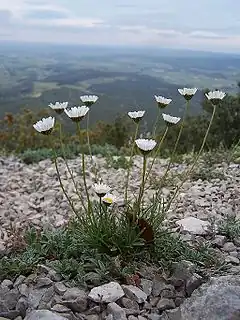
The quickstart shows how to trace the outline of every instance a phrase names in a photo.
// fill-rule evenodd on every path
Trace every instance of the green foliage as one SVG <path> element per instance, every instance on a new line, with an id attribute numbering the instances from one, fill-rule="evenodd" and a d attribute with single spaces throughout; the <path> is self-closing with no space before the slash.
<path id="1" fill-rule="evenodd" d="M 100 145 L 92 145 L 91 148 L 92 155 L 100 155 L 104 157 L 107 156 L 107 159 L 109 159 L 109 163 L 119 167 L 123 167 L 127 164 L 124 161 L 124 157 L 120 155 L 121 153 L 116 147 L 107 144 L 102 146 Z M 29 149 L 20 154 L 20 158 L 22 159 L 24 163 L 29 164 L 36 163 L 45 159 L 54 159 L 54 150 L 47 148 L 40 148 L 42 149 L 33 150 Z M 88 145 L 83 145 L 82 148 L 79 144 L 71 144 L 64 147 L 64 154 L 60 148 L 55 150 L 58 157 L 63 157 L 63 154 L 66 159 L 72 159 L 81 154 L 81 151 L 88 155 L 89 151 Z M 118 156 L 120 160 L 115 162 L 114 161 L 114 156 Z"/>
<path id="2" fill-rule="evenodd" d="M 0 259 L 0 279 L 17 276 L 21 274 L 28 275 L 34 271 L 39 263 L 44 263 L 51 267 L 59 273 L 66 279 L 73 280 L 82 285 L 92 286 L 101 284 L 107 281 L 115 280 L 124 281 L 128 275 L 134 274 L 143 263 L 153 264 L 157 267 L 162 266 L 169 267 L 173 261 L 179 261 L 183 259 L 191 261 L 202 267 L 209 267 L 215 265 L 217 261 L 210 248 L 201 246 L 191 247 L 177 236 L 168 232 L 157 225 L 157 221 L 155 221 L 155 235 L 156 245 L 153 247 L 146 247 L 143 240 L 138 236 L 140 235 L 136 228 L 130 228 L 129 220 L 120 218 L 120 227 L 116 227 L 114 220 L 112 216 L 110 220 L 106 218 L 98 222 L 95 228 L 90 225 L 83 226 L 79 221 L 75 220 L 67 227 L 56 230 L 46 230 L 41 232 L 31 229 L 25 234 L 26 247 L 22 252 L 18 253 L 11 252 L 9 255 Z M 153 212 L 145 212 L 144 216 L 153 218 Z M 154 207 L 148 210 L 149 211 L 154 210 Z M 104 226 L 104 222 L 109 224 Z M 92 230 L 87 230 L 88 226 Z M 115 225 L 116 229 L 112 230 Z"/>
<path id="3" fill-rule="evenodd" d="M 225 219 L 221 220 L 218 224 L 218 232 L 223 235 L 225 235 L 228 239 L 232 240 L 235 238 L 239 238 L 240 236 L 240 219 L 239 219 L 235 217 L 226 217 Z"/>
<path id="4" fill-rule="evenodd" d="M 240 120 L 240 93 L 235 96 L 228 96 L 222 101 L 220 106 L 217 108 L 215 117 L 208 136 L 207 142 L 204 148 L 205 151 L 220 149 L 224 147 L 225 151 L 231 148 L 239 142 L 240 130 L 239 124 Z M 197 152 L 200 148 L 203 138 L 209 123 L 209 114 L 212 110 L 211 104 L 206 101 L 202 103 L 204 111 L 204 113 L 197 116 L 192 116 L 187 118 L 178 146 L 177 151 L 178 154 L 186 154 L 193 151 Z M 178 126 L 173 127 L 167 136 L 164 143 L 163 155 L 166 156 L 173 151 L 170 147 L 174 145 L 179 130 Z"/>

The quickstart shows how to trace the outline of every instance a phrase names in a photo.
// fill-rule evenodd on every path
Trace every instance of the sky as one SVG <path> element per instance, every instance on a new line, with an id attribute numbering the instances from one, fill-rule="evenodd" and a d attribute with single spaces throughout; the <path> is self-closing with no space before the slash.
<path id="1" fill-rule="evenodd" d="M 152 46 L 158 48 L 164 47 L 169 48 L 192 49 L 208 51 L 233 52 L 240 53 L 240 0 L 107 0 L 0 0 L 0 40 L 11 40 L 35 42 L 61 43 L 103 45 Z"/>

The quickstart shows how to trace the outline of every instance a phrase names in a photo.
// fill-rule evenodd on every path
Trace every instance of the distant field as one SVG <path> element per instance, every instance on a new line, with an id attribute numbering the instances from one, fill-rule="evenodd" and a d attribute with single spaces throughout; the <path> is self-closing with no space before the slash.
<path id="1" fill-rule="evenodd" d="M 29 107 L 38 110 L 55 101 L 67 101 L 74 105 L 79 103 L 79 96 L 83 94 L 96 94 L 100 96 L 98 107 L 93 109 L 93 115 L 91 119 L 101 119 L 103 115 L 112 119 L 118 114 L 126 112 L 131 108 L 140 108 L 146 110 L 146 120 L 155 120 L 155 108 L 154 93 L 174 99 L 168 108 L 168 112 L 180 116 L 184 106 L 184 101 L 177 91 L 178 88 L 186 86 L 195 86 L 199 88 L 191 109 L 192 114 L 199 114 L 202 110 L 201 105 L 203 97 L 201 90 L 206 88 L 213 89 L 218 88 L 231 93 L 237 90 L 237 83 L 240 79 L 240 56 L 188 52 L 184 55 L 172 50 L 158 52 L 154 50 L 138 51 L 129 49 L 119 52 L 119 49 L 99 49 L 76 47 L 72 49 L 68 47 L 33 45 L 27 48 L 18 45 L 11 47 L 0 48 L 0 119 L 6 111 L 16 113 L 22 107 Z"/>
<path id="2" fill-rule="evenodd" d="M 127 77 L 121 77 L 107 78 L 101 77 L 103 78 L 98 78 L 79 82 L 74 85 L 65 85 L 63 86 L 59 85 L 55 82 L 51 82 L 35 81 L 33 91 L 30 95 L 31 97 L 35 98 L 40 97 L 43 93 L 43 92 L 54 89 L 59 89 L 62 87 L 66 87 L 71 89 L 75 89 L 88 92 L 92 85 L 97 84 L 104 84 L 113 83 L 118 80 L 123 81 L 127 81 Z"/>
<path id="3" fill-rule="evenodd" d="M 57 83 L 53 82 L 45 82 L 35 81 L 34 84 L 32 95 L 31 93 L 30 96 L 35 97 L 37 97 L 36 98 L 41 96 L 43 92 L 49 90 L 61 88 L 60 87 Z"/>

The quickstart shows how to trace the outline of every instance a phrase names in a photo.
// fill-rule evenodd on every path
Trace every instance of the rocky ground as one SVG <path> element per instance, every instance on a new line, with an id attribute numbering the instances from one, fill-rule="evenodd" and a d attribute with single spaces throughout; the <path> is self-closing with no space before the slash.
<path id="1" fill-rule="evenodd" d="M 165 278 L 150 270 L 140 273 L 137 286 L 128 285 L 121 286 L 115 282 L 106 287 L 96 288 L 89 292 L 84 292 L 77 288 L 69 288 L 53 270 L 40 266 L 37 273 L 26 278 L 21 276 L 14 281 L 6 279 L 0 285 L 0 315 L 9 319 L 57 319 L 117 319 L 142 320 L 146 319 L 177 320 L 208 320 L 233 320 L 240 319 L 240 236 L 230 241 L 216 230 L 216 222 L 227 216 L 235 216 L 240 218 L 240 165 L 222 163 L 212 167 L 207 180 L 193 179 L 186 181 L 168 213 L 168 223 L 175 230 L 180 230 L 184 239 L 190 241 L 197 238 L 203 241 L 210 239 L 212 244 L 229 266 L 229 275 L 212 280 L 202 286 L 203 278 L 195 272 L 194 266 L 187 262 L 175 265 L 175 273 L 169 278 Z M 0 157 L 0 209 L 1 251 L 4 255 L 4 242 L 8 240 L 8 230 L 13 227 L 25 228 L 29 223 L 37 227 L 46 226 L 59 227 L 69 220 L 71 211 L 59 185 L 55 169 L 50 160 L 44 160 L 37 164 L 27 165 L 13 157 Z M 103 181 L 112 187 L 120 206 L 123 201 L 124 169 L 115 169 L 106 167 L 106 160 L 101 157 L 93 157 L 99 169 L 99 174 Z M 151 197 L 159 184 L 160 177 L 164 172 L 167 164 L 167 160 L 158 160 L 149 179 L 149 185 L 145 194 L 146 198 Z M 175 164 L 171 170 L 172 176 L 167 181 L 162 191 L 164 198 L 172 194 L 173 182 L 179 180 L 179 175 L 187 168 L 186 164 Z M 78 199 L 63 160 L 59 160 L 59 168 L 63 183 L 74 202 L 80 206 Z M 136 192 L 139 186 L 141 177 L 141 157 L 135 157 L 130 186 L 130 193 Z M 81 160 L 77 158 L 68 162 L 77 183 L 81 183 Z M 90 195 L 95 198 L 92 185 L 95 181 L 95 176 L 90 169 L 86 174 Z M 200 166 L 200 172 L 206 178 L 206 163 Z"/>

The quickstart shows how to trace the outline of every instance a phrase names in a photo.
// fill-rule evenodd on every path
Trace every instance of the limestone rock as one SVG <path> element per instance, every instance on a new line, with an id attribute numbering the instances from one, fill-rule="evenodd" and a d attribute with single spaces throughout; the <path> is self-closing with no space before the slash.
<path id="1" fill-rule="evenodd" d="M 88 296 L 90 299 L 96 302 L 103 302 L 108 303 L 117 301 L 119 299 L 124 296 L 124 292 L 122 288 L 119 283 L 115 282 L 111 282 L 97 287 L 92 288 Z"/>
<path id="2" fill-rule="evenodd" d="M 208 221 L 204 221 L 196 218 L 194 217 L 187 217 L 177 221 L 176 224 L 182 228 L 182 231 L 188 232 L 197 235 L 204 235 L 208 233 L 208 229 L 210 228 L 210 224 Z"/>
<path id="3" fill-rule="evenodd" d="M 190 298 L 184 301 L 180 308 L 181 310 L 182 319 L 187 320 L 220 320 L 239 319 L 233 316 L 237 315 L 236 314 L 240 315 L 240 280 L 239 276 L 221 276 L 223 277 L 212 278 L 210 282 L 206 283 L 196 290 L 194 292 Z"/>

